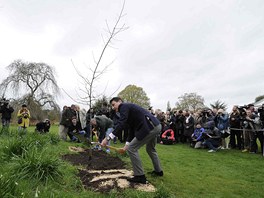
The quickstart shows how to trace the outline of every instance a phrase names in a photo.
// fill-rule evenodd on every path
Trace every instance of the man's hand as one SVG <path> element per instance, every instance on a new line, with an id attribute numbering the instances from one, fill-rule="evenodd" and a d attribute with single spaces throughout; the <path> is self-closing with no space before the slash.
<path id="1" fill-rule="evenodd" d="M 106 138 L 105 137 L 101 143 L 101 146 L 104 147 L 106 146 L 108 142 Z"/>

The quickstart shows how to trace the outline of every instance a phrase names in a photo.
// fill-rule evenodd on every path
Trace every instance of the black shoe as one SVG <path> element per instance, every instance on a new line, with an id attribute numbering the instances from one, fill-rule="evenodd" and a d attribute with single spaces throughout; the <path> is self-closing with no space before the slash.
<path id="1" fill-rule="evenodd" d="M 149 173 L 153 176 L 163 176 L 163 171 L 158 172 L 154 171 L 153 171 Z"/>
<path id="2" fill-rule="evenodd" d="M 131 178 L 128 178 L 126 179 L 130 182 L 136 183 L 147 184 L 148 182 L 146 179 L 145 175 L 140 175 L 142 176 L 135 176 Z"/>

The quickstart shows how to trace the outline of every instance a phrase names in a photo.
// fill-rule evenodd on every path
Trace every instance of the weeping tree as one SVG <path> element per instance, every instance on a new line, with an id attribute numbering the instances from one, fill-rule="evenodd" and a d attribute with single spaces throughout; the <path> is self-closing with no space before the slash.
<path id="1" fill-rule="evenodd" d="M 9 74 L 7 78 L 3 80 L 0 86 L 1 93 L 2 97 L 9 95 L 15 100 L 18 105 L 27 104 L 28 108 L 30 109 L 32 118 L 35 119 L 43 119 L 38 116 L 41 115 L 40 111 L 46 109 L 59 111 L 59 107 L 54 98 L 59 94 L 59 88 L 56 81 L 55 76 L 55 72 L 54 68 L 45 63 L 27 62 L 20 60 L 15 60 L 7 67 Z"/>

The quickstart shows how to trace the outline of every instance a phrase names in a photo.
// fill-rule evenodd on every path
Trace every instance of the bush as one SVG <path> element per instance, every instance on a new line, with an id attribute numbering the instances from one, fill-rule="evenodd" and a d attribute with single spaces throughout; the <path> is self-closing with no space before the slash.
<path id="1" fill-rule="evenodd" d="M 22 155 L 21 157 L 15 157 L 13 161 L 13 175 L 15 175 L 20 179 L 30 179 L 37 180 L 37 182 L 43 182 L 47 183 L 50 180 L 55 181 L 59 181 L 59 179 L 62 179 L 62 173 L 60 169 L 62 164 L 61 160 L 53 156 L 50 156 L 47 152 L 46 154 L 45 150 L 39 152 L 38 148 L 34 148 L 31 150 L 25 151 Z"/>
<path id="2" fill-rule="evenodd" d="M 12 157 L 16 156 L 20 156 L 24 153 L 23 152 L 28 150 L 31 146 L 30 144 L 23 139 L 22 138 L 16 139 L 12 138 L 11 140 L 10 138 L 6 146 L 5 144 L 2 149 L 2 156 L 1 158 L 5 161 L 9 161 Z"/>

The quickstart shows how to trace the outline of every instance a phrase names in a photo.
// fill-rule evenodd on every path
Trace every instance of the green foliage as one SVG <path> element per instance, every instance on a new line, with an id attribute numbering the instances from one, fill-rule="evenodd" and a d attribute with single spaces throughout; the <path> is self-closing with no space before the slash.
<path id="1" fill-rule="evenodd" d="M 219 110 L 217 109 L 221 109 L 226 110 L 227 106 L 224 102 L 222 102 L 219 100 L 215 101 L 214 103 L 210 104 L 211 108 Z"/>
<path id="2" fill-rule="evenodd" d="M 13 138 L 8 140 L 7 144 L 2 147 L 1 158 L 5 161 L 7 161 L 11 159 L 12 157 L 17 156 L 22 156 L 23 153 L 31 148 L 32 145 L 24 138 L 20 138 L 16 139 Z"/>
<path id="3" fill-rule="evenodd" d="M 17 192 L 19 192 L 17 187 L 18 183 L 12 178 L 2 175 L 0 175 L 0 197 L 4 198 L 11 197 L 18 197 L 16 196 L 20 193 Z"/>
<path id="4" fill-rule="evenodd" d="M 185 94 L 177 98 L 180 100 L 177 102 L 176 103 L 176 109 L 187 110 L 191 110 L 195 111 L 199 108 L 203 108 L 205 106 L 204 103 L 204 98 L 202 96 L 198 95 L 195 93 L 185 93 Z"/>
<path id="5" fill-rule="evenodd" d="M 264 95 L 261 95 L 255 98 L 255 102 L 257 102 L 263 99 L 264 99 Z"/>
<path id="6" fill-rule="evenodd" d="M 68 147 L 74 144 L 70 142 L 59 141 L 56 145 L 50 143 L 52 134 L 56 138 L 58 127 L 52 126 L 50 134 L 46 134 L 42 135 L 32 132 L 34 129 L 30 127 L 25 137 L 30 141 L 26 143 L 33 145 L 30 150 L 25 149 L 20 156 L 14 157 L 4 163 L 1 163 L 0 172 L 4 175 L 0 179 L 0 193 L 10 193 L 11 196 L 3 196 L 0 194 L 0 197 L 20 197 L 22 191 L 24 197 L 34 197 L 37 191 L 39 197 L 44 198 L 57 197 L 70 198 L 103 197 L 101 198 L 111 197 L 124 198 L 122 197 L 137 198 L 143 197 L 150 198 L 156 197 L 173 198 L 177 197 L 186 198 L 225 197 L 237 198 L 256 197 L 263 197 L 263 190 L 264 182 L 263 177 L 264 171 L 262 167 L 264 158 L 261 154 L 253 154 L 243 153 L 239 150 L 224 150 L 214 153 L 208 153 L 206 149 L 195 149 L 191 148 L 186 144 L 164 145 L 158 144 L 156 148 L 161 161 L 161 165 L 164 171 L 164 177 L 154 177 L 146 172 L 153 171 L 153 165 L 144 147 L 139 152 L 148 181 L 157 188 L 156 192 L 144 192 L 135 190 L 131 188 L 122 191 L 114 190 L 110 194 L 105 194 L 87 190 L 84 189 L 78 176 L 78 168 L 60 160 L 60 156 L 65 154 L 70 153 Z M 0 135 L 0 148 L 4 148 L 11 139 L 19 140 L 17 136 Z M 132 170 L 129 156 L 119 156 L 127 163 L 127 169 Z M 50 171 L 60 173 L 49 176 Z M 120 147 L 124 144 L 118 143 L 115 147 Z M 44 139 L 44 144 L 37 139 Z M 19 168 L 20 164 L 23 168 Z"/>
<path id="7" fill-rule="evenodd" d="M 140 87 L 135 86 L 137 85 L 128 85 L 125 89 L 121 91 L 118 95 L 120 97 L 126 102 L 130 102 L 138 105 L 143 107 L 144 108 L 149 108 L 150 104 L 150 100 L 145 91 Z"/>
<path id="8" fill-rule="evenodd" d="M 108 108 L 109 110 L 110 108 L 111 107 L 107 104 L 109 104 L 109 100 L 104 94 L 101 98 L 97 99 L 93 105 L 92 106 L 93 110 L 94 108 L 94 112 L 100 112 L 100 110 L 104 107 Z"/>
<path id="9" fill-rule="evenodd" d="M 12 170 L 14 175 L 20 179 L 30 179 L 35 180 L 39 182 L 43 182 L 47 183 L 50 180 L 55 181 L 59 181 L 59 179 L 62 179 L 62 173 L 60 169 L 62 162 L 58 160 L 56 156 L 51 156 L 48 152 L 47 154 L 46 150 L 40 151 L 36 148 L 35 147 L 30 150 L 24 152 L 21 157 L 17 156 L 13 159 L 13 168 Z"/>
<path id="10" fill-rule="evenodd" d="M 58 135 L 52 134 L 48 134 L 49 140 L 50 138 L 50 143 L 54 145 L 57 145 L 60 141 L 60 139 Z"/>
<path id="11" fill-rule="evenodd" d="M 171 196 L 170 192 L 165 188 L 163 184 L 161 185 L 160 185 L 155 193 L 154 198 L 170 198 Z"/>

